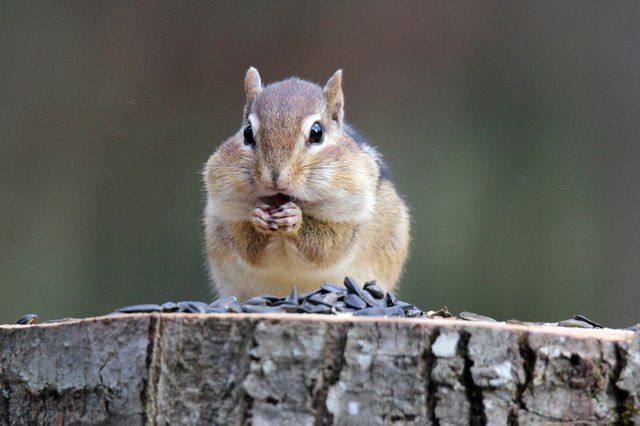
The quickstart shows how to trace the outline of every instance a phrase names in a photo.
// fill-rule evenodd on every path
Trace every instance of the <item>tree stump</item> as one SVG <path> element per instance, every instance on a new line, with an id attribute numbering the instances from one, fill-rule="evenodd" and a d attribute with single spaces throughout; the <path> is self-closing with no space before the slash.
<path id="1" fill-rule="evenodd" d="M 321 315 L 187 314 L 134 314 L 83 319 L 66 323 L 25 326 L 0 326 L 0 424 L 78 424 L 159 425 L 206 424 L 229 425 L 371 425 L 560 424 L 640 424 L 640 333 L 443 320 L 338 317 Z"/>

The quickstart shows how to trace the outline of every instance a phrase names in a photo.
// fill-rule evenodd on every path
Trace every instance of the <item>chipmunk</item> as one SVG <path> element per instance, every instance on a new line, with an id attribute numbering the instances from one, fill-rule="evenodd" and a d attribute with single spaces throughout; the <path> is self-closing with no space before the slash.
<path id="1" fill-rule="evenodd" d="M 219 295 L 234 295 L 241 300 L 263 293 L 285 296 L 295 286 L 301 291 L 313 290 L 325 282 L 341 283 L 347 274 L 361 283 L 373 279 L 386 291 L 392 290 L 398 280 L 407 256 L 409 241 L 409 216 L 407 207 L 394 188 L 380 155 L 344 122 L 344 104 L 341 69 L 334 73 L 323 88 L 305 80 L 290 78 L 263 87 L 258 71 L 252 67 L 246 73 L 244 85 L 246 98 L 242 128 L 219 147 L 206 163 L 204 175 L 208 197 L 204 215 L 206 246 L 211 278 Z"/>

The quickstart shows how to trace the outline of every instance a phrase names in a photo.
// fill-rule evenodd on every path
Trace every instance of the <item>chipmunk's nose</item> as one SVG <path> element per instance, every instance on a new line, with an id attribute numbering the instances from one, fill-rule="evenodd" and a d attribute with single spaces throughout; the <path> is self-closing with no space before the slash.
<path id="1" fill-rule="evenodd" d="M 276 187 L 277 189 L 278 185 L 278 180 L 280 176 L 280 171 L 278 170 L 272 170 L 271 173 L 271 177 L 275 188 Z"/>
<path id="2" fill-rule="evenodd" d="M 273 189 L 278 192 L 286 192 L 288 188 L 289 184 L 288 173 L 286 170 L 276 169 L 274 168 L 269 171 L 268 175 L 271 179 L 271 185 Z"/>

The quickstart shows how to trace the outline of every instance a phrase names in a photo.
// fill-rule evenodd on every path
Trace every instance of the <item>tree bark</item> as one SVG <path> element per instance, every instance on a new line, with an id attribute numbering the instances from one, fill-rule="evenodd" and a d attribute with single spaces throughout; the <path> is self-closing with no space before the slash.
<path id="1" fill-rule="evenodd" d="M 414 425 L 599 424 L 640 424 L 640 333 L 441 320 L 381 319 L 313 315 L 191 314 L 138 314 L 85 319 L 66 323 L 29 326 L 0 326 L 0 424 L 127 424 L 174 425 L 181 424 L 256 425 Z"/>

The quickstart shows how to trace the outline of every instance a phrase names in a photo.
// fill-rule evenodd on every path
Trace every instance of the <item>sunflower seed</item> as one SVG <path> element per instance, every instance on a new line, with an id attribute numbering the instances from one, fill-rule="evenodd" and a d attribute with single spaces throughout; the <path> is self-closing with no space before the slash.
<path id="1" fill-rule="evenodd" d="M 326 294 L 330 294 L 332 293 L 317 293 L 308 297 L 305 301 L 305 302 L 314 304 L 315 305 L 320 304 L 324 304 L 324 299 L 326 295 Z"/>
<path id="2" fill-rule="evenodd" d="M 223 308 L 228 309 L 229 306 L 233 304 L 237 304 L 237 298 L 234 296 L 226 296 L 216 300 L 210 304 L 209 305 L 210 308 Z"/>
<path id="3" fill-rule="evenodd" d="M 411 308 L 415 308 L 415 305 L 408 303 L 409 302 L 397 301 L 399 302 L 395 305 L 405 310 L 407 310 Z"/>
<path id="4" fill-rule="evenodd" d="M 392 291 L 388 291 L 385 297 L 389 306 L 395 306 L 399 300 L 398 299 Z"/>
<path id="5" fill-rule="evenodd" d="M 352 307 L 356 309 L 362 309 L 367 307 L 367 304 L 363 299 L 356 295 L 351 293 L 349 293 L 344 296 L 344 300 L 345 304 Z"/>
<path id="6" fill-rule="evenodd" d="M 462 311 L 459 315 L 460 318 L 467 321 L 480 321 L 497 322 L 496 320 L 487 316 L 481 315 L 466 311 Z"/>
<path id="7" fill-rule="evenodd" d="M 570 319 L 566 320 L 560 321 L 556 325 L 563 327 L 579 328 L 583 328 L 594 329 L 593 325 L 583 321 L 574 319 Z"/>
<path id="8" fill-rule="evenodd" d="M 43 323 L 48 324 L 61 323 L 76 320 L 78 320 L 78 318 L 74 318 L 68 317 L 66 318 L 58 319 L 54 319 L 46 321 Z"/>
<path id="9" fill-rule="evenodd" d="M 322 299 L 322 303 L 329 306 L 334 306 L 337 302 L 342 296 L 342 294 L 334 293 L 326 293 Z"/>
<path id="10" fill-rule="evenodd" d="M 265 306 L 269 304 L 268 300 L 260 296 L 256 296 L 249 299 L 243 302 L 243 305 L 248 305 Z"/>
<path id="11" fill-rule="evenodd" d="M 212 307 L 208 306 L 206 310 L 206 313 L 227 313 L 230 311 L 226 308 L 222 307 Z"/>
<path id="12" fill-rule="evenodd" d="M 384 308 L 373 307 L 369 307 L 358 311 L 353 314 L 356 316 L 384 316 Z"/>
<path id="13" fill-rule="evenodd" d="M 196 301 L 182 301 L 177 304 L 179 308 L 180 312 L 189 313 L 205 313 L 208 307 L 207 303 Z"/>
<path id="14" fill-rule="evenodd" d="M 338 293 L 345 293 L 347 290 L 344 288 L 335 285 L 330 283 L 325 283 L 321 285 L 321 289 L 327 291 L 325 292 Z"/>
<path id="15" fill-rule="evenodd" d="M 412 318 L 419 317 L 423 316 L 423 312 L 420 310 L 416 308 L 411 308 L 413 309 L 406 310 L 405 313 L 406 316 Z"/>
<path id="16" fill-rule="evenodd" d="M 31 325 L 35 323 L 38 319 L 38 315 L 36 314 L 25 314 L 16 321 L 16 324 L 21 325 Z"/>
<path id="17" fill-rule="evenodd" d="M 290 293 L 285 300 L 291 302 L 299 303 L 298 302 L 298 293 L 297 288 L 298 287 L 294 286 L 291 291 Z"/>
<path id="18" fill-rule="evenodd" d="M 269 306 L 247 305 L 241 305 L 241 311 L 247 313 L 281 313 L 286 312 L 282 308 L 278 307 Z"/>
<path id="19" fill-rule="evenodd" d="M 370 306 L 373 307 L 378 305 L 377 301 L 369 294 L 361 289 L 359 287 L 354 279 L 350 277 L 345 277 L 344 284 L 347 289 L 348 293 L 356 294 L 358 296 L 363 300 Z"/>
<path id="20" fill-rule="evenodd" d="M 371 307 L 360 310 L 354 313 L 354 315 L 359 316 L 403 316 L 406 314 L 402 308 L 395 306 L 391 307 L 384 308 L 376 307 Z"/>
<path id="21" fill-rule="evenodd" d="M 366 291 L 374 297 L 378 299 L 383 299 L 385 294 L 383 289 L 376 285 L 375 279 L 374 281 L 370 281 L 366 283 L 365 282 L 364 289 Z"/>
<path id="22" fill-rule="evenodd" d="M 271 303 L 282 300 L 284 298 L 276 296 L 272 294 L 263 293 L 259 295 L 256 297 L 260 297 L 264 299 L 269 303 Z"/>
<path id="23" fill-rule="evenodd" d="M 116 312 L 121 313 L 139 313 L 162 312 L 162 307 L 157 304 L 140 304 L 138 305 L 134 305 L 123 307 L 116 309 Z"/>
<path id="24" fill-rule="evenodd" d="M 584 316 L 580 315 L 575 315 L 573 319 L 576 320 L 585 322 L 589 324 L 595 328 L 605 328 L 605 327 L 589 319 Z"/>
<path id="25" fill-rule="evenodd" d="M 305 312 L 305 310 L 301 305 L 293 304 L 283 304 L 279 306 L 284 312 L 293 313 L 301 313 Z"/>
<path id="26" fill-rule="evenodd" d="M 331 308 L 331 313 L 335 315 L 337 314 L 344 315 L 353 315 L 353 312 L 352 312 L 345 307 L 347 306 L 334 306 L 332 307 Z"/>
<path id="27" fill-rule="evenodd" d="M 345 309 L 350 309 L 343 300 L 338 300 L 332 305 L 335 307 L 337 307 Z"/>
<path id="28" fill-rule="evenodd" d="M 309 313 L 324 314 L 330 314 L 331 312 L 331 307 L 327 305 L 321 304 L 315 305 L 308 302 L 304 302 L 302 306 L 305 311 L 305 312 Z"/>
<path id="29" fill-rule="evenodd" d="M 385 316 L 404 316 L 404 311 L 403 309 L 396 306 L 391 306 L 393 307 L 381 308 L 385 311 Z"/>
<path id="30" fill-rule="evenodd" d="M 344 278 L 344 285 L 346 288 L 348 293 L 358 294 L 362 291 L 361 290 L 358 286 L 357 282 L 352 278 L 348 276 Z"/>
<path id="31" fill-rule="evenodd" d="M 163 312 L 176 312 L 179 308 L 177 304 L 173 302 L 166 302 L 161 305 L 162 311 Z"/>
<path id="32" fill-rule="evenodd" d="M 228 308 L 228 312 L 233 313 L 241 313 L 244 311 L 243 310 L 242 306 L 238 303 L 232 303 L 234 304 L 230 304 Z M 263 308 L 263 307 L 257 306 L 255 307 L 258 308 Z M 245 305 L 248 306 L 252 306 L 250 305 Z M 266 307 L 264 307 L 264 308 L 268 308 Z"/>
<path id="33" fill-rule="evenodd" d="M 385 299 L 377 299 L 371 295 L 368 291 L 361 291 L 360 294 L 362 299 L 366 302 L 368 306 L 375 307 L 386 307 L 387 305 L 386 301 L 383 300 Z"/>
<path id="34" fill-rule="evenodd" d="M 306 292 L 299 295 L 299 299 L 302 300 L 306 300 L 313 296 L 322 292 L 322 289 L 320 288 L 313 291 Z"/>

